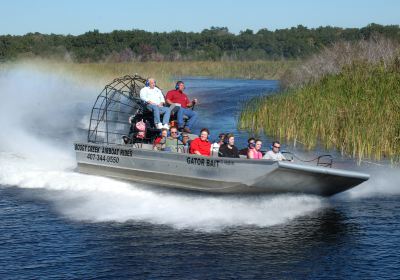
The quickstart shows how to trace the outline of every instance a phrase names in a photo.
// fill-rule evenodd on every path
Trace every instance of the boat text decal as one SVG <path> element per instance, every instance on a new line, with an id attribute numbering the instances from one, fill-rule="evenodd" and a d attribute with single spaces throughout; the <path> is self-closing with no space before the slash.
<path id="1" fill-rule="evenodd" d="M 203 166 L 210 167 L 214 167 L 218 168 L 221 164 L 229 165 L 233 165 L 234 163 L 233 161 L 225 160 L 219 160 L 211 159 L 199 158 L 187 157 L 187 164 L 192 165 Z"/>
<path id="2" fill-rule="evenodd" d="M 96 146 L 83 144 L 75 144 L 75 150 L 77 151 L 88 152 L 87 158 L 90 160 L 95 160 L 110 163 L 118 163 L 119 161 L 119 156 L 123 156 L 132 157 L 134 152 L 130 149 L 126 149 L 107 147 Z"/>

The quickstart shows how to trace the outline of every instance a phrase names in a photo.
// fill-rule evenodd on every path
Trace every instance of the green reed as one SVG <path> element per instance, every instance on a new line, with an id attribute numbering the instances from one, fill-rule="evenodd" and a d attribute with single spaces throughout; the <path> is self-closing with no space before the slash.
<path id="1" fill-rule="evenodd" d="M 388 159 L 398 162 L 400 153 L 400 69 L 398 60 L 388 67 L 381 64 L 373 65 L 359 62 L 346 67 L 338 75 L 329 75 L 314 83 L 273 96 L 257 98 L 248 102 L 244 107 L 240 117 L 239 128 L 255 131 L 262 131 L 267 134 L 288 141 L 300 141 L 309 149 L 314 148 L 318 142 L 323 144 L 326 149 L 336 148 L 344 154 L 349 155 L 360 160 L 364 158 L 381 159 Z"/>

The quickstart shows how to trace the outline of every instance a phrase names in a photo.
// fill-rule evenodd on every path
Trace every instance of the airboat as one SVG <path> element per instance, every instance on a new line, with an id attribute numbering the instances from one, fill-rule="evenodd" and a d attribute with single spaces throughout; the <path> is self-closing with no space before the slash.
<path id="1" fill-rule="evenodd" d="M 154 127 L 152 113 L 146 110 L 146 105 L 139 97 L 140 89 L 145 86 L 147 80 L 137 75 L 127 75 L 116 79 L 106 85 L 97 98 L 92 109 L 86 142 L 80 142 L 74 143 L 78 171 L 83 173 L 110 177 L 166 187 L 213 193 L 237 194 L 264 193 L 270 194 L 285 193 L 299 193 L 326 196 L 330 196 L 350 189 L 369 179 L 369 174 L 332 168 L 332 162 L 319 162 L 315 165 L 291 162 L 262 160 L 250 160 L 242 158 L 222 158 L 215 156 L 205 157 L 184 152 L 162 151 L 155 151 L 152 144 L 155 138 L 159 135 L 160 131 Z M 139 122 L 145 123 L 145 130 L 139 132 L 136 125 Z"/>

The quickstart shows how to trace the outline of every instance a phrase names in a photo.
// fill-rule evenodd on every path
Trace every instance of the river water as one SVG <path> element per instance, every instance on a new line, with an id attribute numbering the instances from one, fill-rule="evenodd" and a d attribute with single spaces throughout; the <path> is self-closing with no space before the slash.
<path id="1" fill-rule="evenodd" d="M 301 195 L 255 196 L 217 196 L 151 188 L 145 185 L 76 173 L 72 142 L 86 139 L 85 130 L 91 106 L 100 90 L 90 85 L 78 86 L 66 78 L 22 67 L 18 67 L 0 75 L 1 112 L 0 171 L 0 279 L 51 279 L 67 278 L 90 279 L 130 278 L 135 279 L 267 279 L 272 278 L 351 279 L 398 279 L 400 264 L 400 205 L 399 170 L 377 163 L 358 167 L 348 160 L 348 168 L 361 169 L 371 174 L 371 180 L 345 193 L 329 198 Z M 242 101 L 252 96 L 274 93 L 279 85 L 276 81 L 219 80 L 203 78 L 186 78 L 187 92 L 200 100 L 196 109 L 201 117 L 197 127 L 210 127 L 213 138 L 220 132 L 234 132 L 239 146 L 245 142 L 249 134 L 236 131 L 236 117 Z M 268 143 L 273 139 L 263 138 Z"/>

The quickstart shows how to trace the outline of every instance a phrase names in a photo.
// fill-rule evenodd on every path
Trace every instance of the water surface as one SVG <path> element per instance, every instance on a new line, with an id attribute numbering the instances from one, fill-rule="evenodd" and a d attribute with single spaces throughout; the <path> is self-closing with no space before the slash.
<path id="1" fill-rule="evenodd" d="M 304 278 L 321 279 L 354 278 L 358 279 L 397 278 L 400 265 L 398 254 L 400 247 L 400 194 L 398 169 L 375 165 L 356 167 L 351 161 L 348 166 L 363 169 L 372 174 L 371 180 L 350 191 L 328 199 L 303 195 L 257 196 L 215 196 L 160 189 L 152 189 L 145 185 L 76 173 L 72 142 L 85 139 L 85 128 L 92 103 L 100 90 L 89 86 L 82 88 L 75 86 L 73 82 L 47 73 L 39 73 L 20 68 L 0 76 L 0 90 L 4 101 L 0 106 L 0 124 L 2 128 L 0 151 L 0 279 L 96 278 L 173 279 L 179 278 L 202 279 L 227 279 Z M 199 98 L 198 111 L 201 117 L 196 129 L 208 126 L 215 138 L 220 131 L 236 133 L 239 146 L 246 141 L 247 133 L 237 131 L 235 122 L 241 102 L 250 97 L 262 94 L 273 94 L 278 85 L 277 81 L 220 80 L 203 78 L 186 78 L 188 95 Z M 273 140 L 264 136 L 266 142 Z"/>

